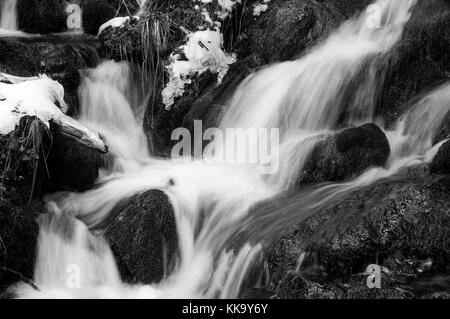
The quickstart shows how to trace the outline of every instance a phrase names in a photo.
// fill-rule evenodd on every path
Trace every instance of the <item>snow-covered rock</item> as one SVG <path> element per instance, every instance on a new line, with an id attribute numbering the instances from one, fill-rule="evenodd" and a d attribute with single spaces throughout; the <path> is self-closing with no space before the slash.
<path id="1" fill-rule="evenodd" d="M 257 4 L 254 8 L 253 15 L 256 16 L 260 16 L 262 12 L 268 11 L 267 10 L 269 6 L 268 3 L 270 3 L 271 0 L 263 0 L 263 2 L 259 4 Z"/>
<path id="2" fill-rule="evenodd" d="M 0 134 L 5 135 L 9 133 L 15 129 L 21 118 L 27 115 L 36 117 L 49 127 L 51 120 L 67 131 L 73 132 L 82 142 L 100 150 L 106 152 L 107 149 L 99 135 L 85 127 L 75 120 L 65 114 L 67 107 L 64 101 L 64 89 L 62 85 L 45 75 L 37 77 L 22 78 L 20 77 L 7 75 L 2 73 L 0 79 L 11 83 L 0 82 Z"/>
<path id="3" fill-rule="evenodd" d="M 235 54 L 229 54 L 223 51 L 223 36 L 219 31 L 206 30 L 204 31 L 197 31 L 190 34 L 187 43 L 179 48 L 185 57 L 182 61 L 180 54 L 172 54 L 170 58 L 171 62 L 167 67 L 170 78 L 169 82 L 162 93 L 164 104 L 168 110 L 174 103 L 175 98 L 183 95 L 185 85 L 191 83 L 190 77 L 194 75 L 199 75 L 208 70 L 217 75 L 219 85 L 228 71 L 229 65 L 235 62 L 236 58 Z"/>
<path id="4" fill-rule="evenodd" d="M 107 27 L 118 28 L 123 26 L 126 22 L 130 20 L 130 17 L 128 16 L 124 17 L 116 17 L 108 21 L 101 25 L 99 29 L 98 34 L 101 34 Z M 137 16 L 134 18 L 138 18 Z"/>
<path id="5" fill-rule="evenodd" d="M 41 77 L 12 84 L 6 83 L 0 83 L 0 134 L 6 134 L 14 130 L 16 126 L 19 122 L 21 117 L 28 115 L 38 117 L 44 123 L 48 125 L 49 120 L 63 117 L 63 111 L 66 111 L 66 105 L 64 101 L 64 89 L 62 85 L 44 75 Z M 60 104 L 61 109 L 55 104 L 56 103 Z"/>

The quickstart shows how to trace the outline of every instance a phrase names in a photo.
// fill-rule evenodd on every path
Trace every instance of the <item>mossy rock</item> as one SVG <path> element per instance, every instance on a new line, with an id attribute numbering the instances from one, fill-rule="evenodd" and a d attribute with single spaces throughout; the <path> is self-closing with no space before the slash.
<path id="1" fill-rule="evenodd" d="M 447 235 L 450 229 L 450 191 L 448 178 L 437 176 L 430 177 L 426 174 L 402 175 L 389 180 L 382 181 L 355 191 L 341 199 L 338 204 L 321 212 L 290 228 L 277 240 L 272 243 L 266 251 L 271 277 L 271 283 L 268 289 L 284 293 L 297 298 L 305 297 L 305 281 L 319 284 L 323 287 L 338 287 L 342 298 L 398 298 L 423 297 L 425 293 L 431 295 L 429 290 L 425 292 L 416 288 L 419 281 L 433 280 L 435 275 L 448 275 L 448 267 L 450 242 Z M 378 264 L 390 271 L 383 276 L 382 289 L 376 292 L 370 290 L 365 283 L 367 279 L 363 274 L 369 264 Z M 434 293 L 442 292 L 442 287 L 435 287 Z M 300 269 L 299 259 L 304 253 Z M 300 283 L 296 286 L 291 284 L 296 280 Z"/>
<path id="2" fill-rule="evenodd" d="M 62 32 L 66 30 L 66 20 L 65 7 L 64 5 L 65 1 L 57 0 L 18 0 L 17 4 L 17 8 L 19 24 L 19 29 L 29 33 L 37 33 L 44 34 Z"/>
<path id="3" fill-rule="evenodd" d="M 373 166 L 381 167 L 384 166 L 390 154 L 390 148 L 389 143 L 384 133 L 374 124 L 367 124 L 359 127 L 346 129 L 335 135 L 318 142 L 307 159 L 298 180 L 298 184 L 307 184 L 331 181 L 339 181 L 354 177 L 360 174 L 365 170 Z"/>
<path id="4" fill-rule="evenodd" d="M 418 95 L 427 92 L 448 80 L 450 69 L 450 58 L 449 54 L 450 40 L 450 2 L 441 0 L 420 0 L 413 9 L 411 18 L 407 23 L 401 40 L 392 51 L 387 54 L 388 68 L 381 93 L 381 98 L 377 112 L 385 118 L 388 123 L 393 123 L 405 110 L 403 105 Z"/>
<path id="5" fill-rule="evenodd" d="M 432 163 L 431 164 L 431 172 L 435 174 L 450 174 L 450 141 L 448 141 L 442 145 L 439 150 Z"/>
<path id="6" fill-rule="evenodd" d="M 116 258 L 120 272 L 124 281 L 131 283 L 141 283 L 148 284 L 157 283 L 169 274 L 174 265 L 178 247 L 178 236 L 173 208 L 166 194 L 157 190 L 150 190 L 126 200 L 117 207 L 106 222 L 107 223 L 105 236 L 111 247 Z"/>

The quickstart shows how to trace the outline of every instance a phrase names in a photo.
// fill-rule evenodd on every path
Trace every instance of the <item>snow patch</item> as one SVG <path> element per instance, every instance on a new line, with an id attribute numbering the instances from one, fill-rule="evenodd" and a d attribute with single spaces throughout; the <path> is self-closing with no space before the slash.
<path id="1" fill-rule="evenodd" d="M 64 100 L 64 89 L 62 85 L 45 75 L 37 77 L 22 78 L 0 73 L 0 80 L 11 82 L 9 83 L 0 82 L 0 134 L 5 135 L 13 131 L 19 123 L 21 118 L 28 115 L 38 117 L 48 128 L 50 124 L 49 121 L 52 120 L 62 126 L 68 126 L 76 129 L 82 133 L 91 140 L 92 144 L 100 149 L 106 148 L 98 134 L 88 129 L 75 120 L 63 113 L 67 112 L 67 106 Z M 61 106 L 61 110 L 57 105 Z"/>
<path id="2" fill-rule="evenodd" d="M 59 103 L 63 109 L 67 108 L 63 99 L 64 95 L 64 88 L 57 82 L 44 75 L 38 79 L 34 79 L 13 84 L 0 83 L 0 134 L 7 134 L 15 129 L 21 118 L 26 115 L 35 116 L 48 125 L 49 120 L 62 117 L 63 113 L 54 103 Z"/>
<path id="3" fill-rule="evenodd" d="M 164 104 L 168 110 L 174 103 L 174 99 L 183 95 L 184 91 L 185 85 L 191 83 L 190 77 L 196 75 L 200 75 L 209 69 L 213 73 L 217 74 L 218 83 L 220 84 L 229 69 L 229 65 L 235 62 L 236 58 L 235 54 L 228 54 L 223 51 L 223 36 L 220 32 L 211 30 L 197 31 L 190 34 L 187 43 L 179 48 L 181 54 L 173 53 L 170 58 L 170 64 L 166 67 L 170 77 L 169 82 L 162 92 Z M 181 53 L 187 58 L 182 60 Z"/>
<path id="4" fill-rule="evenodd" d="M 111 26 L 112 28 L 116 28 L 123 27 L 127 21 L 130 21 L 130 17 L 128 16 L 124 17 L 116 17 L 106 22 L 99 27 L 98 35 L 99 35 L 107 28 Z M 137 18 L 139 17 L 134 17 Z"/>
<path id="5" fill-rule="evenodd" d="M 222 21 L 230 15 L 233 9 L 237 4 L 241 4 L 243 0 L 214 0 L 219 5 L 220 9 L 220 11 L 213 13 Z M 194 4 L 195 3 L 199 2 L 205 5 L 212 3 L 213 3 L 213 0 L 197 0 L 193 0 Z"/>
<path id="6" fill-rule="evenodd" d="M 254 8 L 253 15 L 256 16 L 260 16 L 261 14 L 262 13 L 267 11 L 268 7 L 268 3 L 272 2 L 270 1 L 272 0 L 264 0 L 263 3 L 257 4 Z"/>

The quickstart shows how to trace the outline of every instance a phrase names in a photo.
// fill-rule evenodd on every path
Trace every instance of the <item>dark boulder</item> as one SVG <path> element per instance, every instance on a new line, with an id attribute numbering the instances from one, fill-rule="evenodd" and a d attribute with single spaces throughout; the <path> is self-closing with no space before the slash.
<path id="1" fill-rule="evenodd" d="M 448 112 L 443 121 L 436 132 L 437 132 L 433 140 L 433 145 L 434 145 L 446 139 L 450 138 L 450 112 Z M 447 101 L 447 103 L 450 103 L 450 101 Z"/>
<path id="2" fill-rule="evenodd" d="M 151 137 L 155 152 L 159 155 L 168 155 L 174 142 L 170 140 L 173 129 L 183 126 L 192 129 L 194 120 L 202 120 L 204 130 L 217 124 L 225 110 L 224 107 L 235 89 L 245 77 L 258 67 L 276 61 L 282 61 L 292 59 L 302 54 L 305 49 L 318 42 L 329 34 L 338 24 L 343 16 L 339 14 L 334 14 L 328 5 L 310 1 L 280 1 L 271 1 L 268 11 L 263 13 L 258 17 L 253 17 L 253 6 L 250 2 L 243 6 L 238 6 L 233 13 L 230 21 L 224 22 L 225 47 L 238 55 L 238 62 L 230 66 L 228 73 L 221 84 L 217 86 L 217 77 L 208 72 L 192 79 L 192 84 L 186 86 L 186 91 L 182 97 L 176 99 L 170 111 L 165 110 L 158 96 L 147 108 L 146 129 Z M 198 15 L 198 10 L 193 10 L 191 5 L 186 4 L 169 8 L 168 14 L 174 22 L 191 30 L 197 25 L 202 25 L 202 17 Z M 182 32 L 169 33 L 170 44 L 176 43 L 181 44 L 185 36 Z M 238 23 L 232 27 L 229 25 L 231 20 Z M 235 30 L 237 25 L 239 33 Z M 114 49 L 108 51 L 115 53 Z M 109 45 L 113 48 L 118 46 Z"/>
<path id="3" fill-rule="evenodd" d="M 35 220 L 38 215 L 44 212 L 44 206 L 42 202 L 34 201 L 28 205 L 24 199 L 28 197 L 28 194 L 22 193 L 10 193 L 6 194 L 0 190 L 0 294 L 13 284 L 22 281 L 26 282 L 30 284 L 33 276 L 39 228 Z"/>
<path id="4" fill-rule="evenodd" d="M 387 55 L 388 66 L 386 74 L 382 73 L 385 79 L 381 94 L 378 111 L 390 124 L 394 121 L 405 111 L 403 105 L 417 95 L 427 91 L 443 82 L 447 81 L 449 77 L 450 65 L 449 49 L 450 43 L 450 2 L 441 0 L 419 0 L 412 11 L 412 16 L 406 25 L 402 39 Z"/>
<path id="5" fill-rule="evenodd" d="M 410 179 L 402 177 L 380 182 L 356 191 L 340 200 L 339 204 L 316 215 L 293 227 L 284 235 L 267 249 L 267 258 L 271 275 L 271 283 L 269 289 L 276 292 L 283 297 L 305 298 L 319 286 L 323 291 L 318 294 L 328 298 L 330 293 L 335 297 L 358 298 L 406 298 L 412 296 L 423 297 L 423 293 L 414 288 L 418 281 L 426 280 L 425 276 L 430 276 L 448 272 L 450 242 L 448 236 L 450 228 L 450 195 L 447 181 L 443 179 L 432 179 L 426 176 Z M 382 289 L 369 290 L 366 284 L 367 276 L 363 274 L 369 264 L 378 264 L 390 271 L 382 274 Z M 435 289 L 434 293 L 442 292 L 442 287 Z"/>
<path id="6" fill-rule="evenodd" d="M 258 64 L 254 56 L 242 60 L 230 65 L 230 68 L 222 83 L 218 86 L 215 82 L 209 85 L 197 99 L 192 103 L 189 111 L 184 118 L 183 123 L 183 127 L 189 128 L 192 133 L 193 131 L 194 120 L 201 120 L 202 122 L 203 130 L 218 126 L 223 115 L 226 110 L 226 106 L 241 82 L 257 68 Z"/>
<path id="7" fill-rule="evenodd" d="M 243 27 L 242 41 L 240 41 L 237 50 L 240 56 L 244 56 L 254 54 L 260 57 L 264 64 L 294 59 L 300 56 L 306 48 L 310 47 L 323 39 L 343 21 L 343 16 L 326 3 L 321 3 L 314 1 L 278 0 L 268 3 L 268 11 L 261 13 L 258 17 L 253 16 L 253 7 L 249 6 L 245 13 L 244 19 L 248 22 Z"/>
<path id="8" fill-rule="evenodd" d="M 390 148 L 388 140 L 382 131 L 374 124 L 366 124 L 359 127 L 347 129 L 335 135 L 318 142 L 308 157 L 298 180 L 298 184 L 303 184 L 318 183 L 328 181 L 338 181 L 353 177 L 355 177 L 371 166 L 384 166 L 390 154 Z"/>
<path id="9" fill-rule="evenodd" d="M 370 4 L 374 3 L 374 1 L 372 0 L 356 0 L 358 1 L 352 0 L 318 0 L 318 2 L 321 2 L 329 4 L 333 6 L 343 15 L 347 18 L 349 18 L 362 11 L 367 8 Z"/>
<path id="10" fill-rule="evenodd" d="M 173 130 L 180 127 L 184 127 L 190 130 L 193 135 L 194 129 L 194 121 L 198 120 L 202 121 L 202 128 L 204 132 L 207 128 L 218 127 L 223 114 L 226 112 L 228 103 L 232 97 L 236 89 L 242 81 L 258 67 L 258 62 L 253 55 L 231 65 L 229 70 L 221 83 L 217 85 L 217 76 L 208 71 L 197 78 L 190 84 L 186 85 L 185 94 L 181 97 L 175 99 L 175 103 L 170 110 L 166 110 L 160 101 L 155 109 L 153 114 L 147 114 L 151 121 L 149 127 L 154 147 L 157 154 L 165 156 L 170 155 L 171 148 L 180 141 L 171 141 L 171 135 Z"/>
<path id="11" fill-rule="evenodd" d="M 90 34 L 97 35 L 100 27 L 104 23 L 115 17 L 116 11 L 114 7 L 106 0 L 83 0 L 81 5 L 82 11 L 83 28 L 85 32 Z"/>
<path id="12" fill-rule="evenodd" d="M 162 102 L 162 97 L 159 93 L 154 108 L 149 107 L 147 110 L 145 126 L 151 137 L 151 144 L 155 153 L 160 156 L 170 156 L 171 148 L 179 141 L 172 141 L 171 138 L 173 130 L 183 126 L 185 117 L 189 112 L 195 102 L 210 85 L 216 85 L 217 76 L 208 71 L 207 71 L 194 79 L 191 84 L 186 85 L 184 95 L 175 99 L 175 103 L 170 110 L 166 109 Z"/>
<path id="13" fill-rule="evenodd" d="M 38 198 L 47 192 L 64 191 L 85 191 L 93 186 L 99 175 L 99 169 L 106 165 L 106 158 L 104 154 L 80 142 L 80 140 L 64 133 L 59 126 L 51 122 L 50 129 L 35 117 L 26 116 L 21 119 L 19 124 L 14 131 L 4 136 L 0 136 L 0 148 L 1 154 L 0 159 L 2 184 L 9 189 L 20 190 L 24 195 L 24 202 L 33 197 Z"/>
<path id="14" fill-rule="evenodd" d="M 47 164 L 49 176 L 49 183 L 47 186 L 47 192 L 62 191 L 85 191 L 93 187 L 99 176 L 99 169 L 105 166 L 107 161 L 104 154 L 100 153 L 99 151 L 81 143 L 75 138 L 63 133 L 58 127 L 51 122 L 52 143 L 47 160 Z"/>
<path id="15" fill-rule="evenodd" d="M 165 276 L 169 274 L 174 264 L 178 246 L 177 230 L 173 208 L 167 196 L 163 192 L 156 190 L 151 190 L 136 196 L 124 202 L 117 207 L 107 223 L 105 236 L 115 254 L 119 269 L 123 280 L 130 283 L 143 283 L 148 284 L 160 282 Z"/>
<path id="16" fill-rule="evenodd" d="M 64 5 L 65 1 L 59 0 L 18 0 L 17 4 L 17 8 L 19 24 L 19 29 L 29 33 L 39 33 L 44 34 L 62 32 L 66 30 L 66 20 L 65 7 Z"/>
<path id="17" fill-rule="evenodd" d="M 450 141 L 448 141 L 443 145 L 441 146 L 430 167 L 432 173 L 437 174 L 450 174 Z"/>

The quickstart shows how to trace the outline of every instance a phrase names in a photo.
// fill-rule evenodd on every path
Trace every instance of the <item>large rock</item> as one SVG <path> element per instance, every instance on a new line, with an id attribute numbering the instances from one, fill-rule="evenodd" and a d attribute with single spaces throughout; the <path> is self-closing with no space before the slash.
<path id="1" fill-rule="evenodd" d="M 35 220 L 38 215 L 44 211 L 44 205 L 38 201 L 34 201 L 27 205 L 28 193 L 14 193 L 8 192 L 7 195 L 1 191 L 0 200 L 0 294 L 13 284 L 20 281 L 24 281 L 30 284 L 33 276 L 39 228 Z"/>
<path id="2" fill-rule="evenodd" d="M 390 148 L 388 140 L 382 131 L 374 124 L 367 124 L 359 127 L 347 129 L 318 143 L 313 149 L 306 162 L 298 180 L 298 184 L 318 183 L 328 181 L 338 181 L 357 176 L 366 169 L 372 166 L 384 166 L 390 154 Z"/>
<path id="3" fill-rule="evenodd" d="M 405 111 L 404 104 L 418 94 L 425 92 L 449 79 L 450 63 L 449 49 L 450 45 L 450 2 L 441 0 L 420 0 L 413 9 L 411 18 L 406 24 L 403 36 L 399 43 L 387 56 L 388 68 L 381 94 L 378 111 L 389 123 L 394 121 Z M 380 67 L 386 68 L 385 64 Z"/>
<path id="4" fill-rule="evenodd" d="M 263 13 L 258 17 L 253 17 L 253 3 L 246 3 L 246 6 L 238 6 L 230 19 L 224 22 L 225 49 L 238 54 L 238 62 L 230 66 L 228 73 L 221 84 L 217 86 L 217 77 L 207 72 L 194 79 L 191 84 L 186 87 L 186 91 L 182 97 L 176 99 L 170 111 L 165 110 L 158 96 L 148 108 L 146 129 L 151 137 L 157 155 L 168 155 L 174 142 L 170 140 L 173 129 L 183 126 L 192 129 L 194 120 L 202 120 L 204 129 L 216 125 L 225 111 L 224 107 L 235 89 L 244 78 L 257 68 L 268 63 L 293 59 L 302 54 L 306 48 L 317 43 L 331 32 L 341 20 L 343 16 L 338 13 L 334 14 L 327 4 L 322 4 L 315 1 L 289 1 L 279 0 L 270 2 L 268 11 Z M 171 19 L 190 30 L 195 29 L 195 25 L 202 25 L 202 17 L 198 15 L 198 10 L 192 10 L 192 6 L 187 3 L 168 12 Z M 185 35 L 176 32 L 170 35 L 170 44 L 176 43 L 181 44 L 180 40 L 184 39 Z M 230 28 L 230 23 L 235 25 Z"/>
<path id="5" fill-rule="evenodd" d="M 215 82 L 217 77 L 208 71 L 201 75 L 190 84 L 186 85 L 185 90 L 185 94 L 181 97 L 175 99 L 175 103 L 170 110 L 166 110 L 163 104 L 161 95 L 158 95 L 156 102 L 155 100 L 156 107 L 147 109 L 146 120 L 145 126 L 151 137 L 151 144 L 155 153 L 160 156 L 170 156 L 172 146 L 178 142 L 171 140 L 172 132 L 176 129 L 183 126 L 184 119 L 195 102 L 201 95 L 205 91 L 208 86 Z"/>
<path id="6" fill-rule="evenodd" d="M 83 28 L 86 33 L 97 35 L 100 27 L 104 23 L 115 17 L 116 9 L 106 0 L 83 0 L 81 5 L 82 11 Z"/>
<path id="7" fill-rule="evenodd" d="M 237 49 L 240 55 L 246 55 L 255 54 L 261 58 L 264 64 L 280 61 L 284 61 L 294 59 L 300 56 L 305 49 L 317 43 L 322 40 L 343 21 L 343 17 L 337 10 L 333 10 L 328 3 L 320 3 L 316 1 L 304 0 L 305 1 L 287 0 L 275 0 L 268 3 L 268 10 L 262 13 L 257 17 L 253 17 L 253 7 L 249 6 L 244 17 L 246 23 L 243 27 L 243 35 Z"/>
<path id="8" fill-rule="evenodd" d="M 44 34 L 62 32 L 66 30 L 66 18 L 64 1 L 60 0 L 17 0 L 17 8 L 19 24 L 19 29 L 29 33 L 37 33 Z"/>
<path id="9" fill-rule="evenodd" d="M 450 184 L 448 178 L 433 179 L 426 177 L 407 178 L 403 177 L 377 183 L 342 198 L 339 204 L 316 215 L 293 227 L 278 240 L 273 243 L 267 251 L 267 255 L 271 276 L 270 289 L 285 298 L 323 297 L 328 298 L 374 298 L 404 298 L 412 296 L 423 296 L 424 292 L 415 288 L 419 282 L 429 280 L 428 285 L 430 295 L 445 292 L 445 281 L 440 285 L 434 285 L 432 279 L 424 277 L 448 272 L 450 242 L 448 236 L 450 229 Z M 367 275 L 361 275 L 369 264 L 377 264 L 387 268 L 389 272 L 382 275 L 382 289 L 369 290 L 366 284 Z M 302 253 L 306 253 L 301 263 L 301 268 L 297 268 Z M 317 296 L 310 296 L 314 292 L 318 292 Z"/>
<path id="10" fill-rule="evenodd" d="M 33 197 L 39 198 L 46 193 L 60 191 L 84 191 L 93 187 L 99 175 L 99 169 L 105 166 L 106 162 L 105 155 L 94 149 L 82 143 L 77 139 L 62 133 L 60 127 L 51 122 L 50 129 L 35 117 L 24 116 L 14 131 L 5 136 L 0 136 L 0 159 L 2 184 L 9 190 L 18 191 L 24 195 L 24 203 Z"/>
<path id="11" fill-rule="evenodd" d="M 318 0 L 318 2 L 321 2 L 329 4 L 336 8 L 337 12 L 338 11 L 347 18 L 350 18 L 355 15 L 359 13 L 365 9 L 371 4 L 375 2 L 374 0 L 356 0 L 358 1 L 352 0 Z"/>
<path id="12" fill-rule="evenodd" d="M 448 112 L 438 129 L 437 128 L 436 134 L 433 140 L 433 144 L 436 144 L 440 142 L 449 138 L 450 138 L 450 112 Z M 447 103 L 450 103 L 450 101 L 447 101 Z"/>
<path id="13" fill-rule="evenodd" d="M 49 183 L 46 188 L 46 192 L 61 191 L 85 191 L 93 187 L 99 176 L 99 169 L 105 166 L 107 161 L 106 156 L 99 151 L 81 143 L 75 138 L 62 133 L 59 127 L 51 123 L 52 144 L 47 159 L 47 164 L 49 176 Z"/>
<path id="14" fill-rule="evenodd" d="M 448 141 L 443 145 L 441 146 L 431 165 L 431 172 L 437 174 L 450 174 L 450 141 Z"/>
<path id="15" fill-rule="evenodd" d="M 183 126 L 189 129 L 193 133 L 194 121 L 201 120 L 203 130 L 218 126 L 222 117 L 226 110 L 226 106 L 241 82 L 257 68 L 259 61 L 255 60 L 255 56 L 252 56 L 230 65 L 230 68 L 222 83 L 218 86 L 215 82 L 209 85 L 197 99 L 191 103 L 189 111 L 185 116 L 183 120 Z"/>
<path id="16" fill-rule="evenodd" d="M 125 282 L 150 284 L 159 282 L 164 276 L 168 275 L 174 265 L 178 244 L 177 230 L 173 208 L 168 198 L 163 192 L 156 190 L 151 190 L 127 200 L 116 208 L 111 218 L 107 223 L 105 235 L 115 255 L 122 278 Z"/>
<path id="17" fill-rule="evenodd" d="M 33 273 L 38 233 L 38 226 L 35 219 L 39 214 L 45 211 L 43 202 L 34 198 L 41 196 L 48 180 L 46 173 L 42 168 L 44 163 L 44 153 L 48 151 L 49 139 L 44 134 L 42 138 L 32 136 L 33 142 L 30 146 L 30 127 L 37 131 L 45 131 L 45 126 L 33 117 L 23 117 L 15 131 L 7 135 L 0 135 L 0 294 L 11 285 L 20 281 L 30 282 L 33 277 Z"/>

